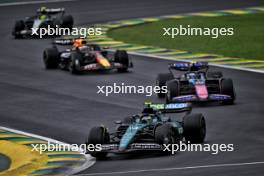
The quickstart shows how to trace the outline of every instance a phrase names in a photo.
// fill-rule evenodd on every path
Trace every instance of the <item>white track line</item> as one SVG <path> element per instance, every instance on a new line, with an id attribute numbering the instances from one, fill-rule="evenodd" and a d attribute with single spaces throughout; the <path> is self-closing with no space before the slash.
<path id="1" fill-rule="evenodd" d="M 96 173 L 80 174 L 75 175 L 77 176 L 82 176 L 99 175 L 110 175 L 125 174 L 136 173 L 149 172 L 166 171 L 182 170 L 195 169 L 211 168 L 224 167 L 244 166 L 249 165 L 257 165 L 264 164 L 264 161 L 259 161 L 261 162 L 256 162 L 238 163 L 221 164 L 209 165 L 191 166 L 184 167 L 166 168 L 154 169 L 136 170 L 126 171 L 114 172 Z"/>
<path id="2" fill-rule="evenodd" d="M 39 0 L 37 1 L 24 1 L 16 2 L 4 3 L 0 3 L 0 7 L 3 6 L 1 7 L 6 6 L 10 6 L 23 5 L 34 4 L 49 3 L 65 2 L 72 1 L 77 1 L 75 0 Z"/>
<path id="3" fill-rule="evenodd" d="M 40 139 L 45 141 L 49 141 L 53 143 L 63 144 L 67 144 L 66 143 L 59 141 L 46 137 L 41 136 L 34 134 L 21 131 L 10 128 L 0 126 L 0 129 L 12 132 L 23 135 L 31 137 Z M 86 155 L 82 154 L 85 156 L 86 160 L 86 162 L 81 166 L 75 169 L 74 169 L 69 173 L 65 173 L 68 175 L 72 175 L 80 172 L 90 167 L 94 164 L 96 163 L 95 158 L 91 157 L 91 155 L 85 154 Z M 81 154 L 81 151 L 80 152 Z"/>

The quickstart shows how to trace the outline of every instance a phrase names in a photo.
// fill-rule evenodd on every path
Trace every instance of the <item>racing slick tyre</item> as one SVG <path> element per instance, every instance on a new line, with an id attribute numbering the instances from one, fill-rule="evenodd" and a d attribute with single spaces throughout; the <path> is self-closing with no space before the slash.
<path id="1" fill-rule="evenodd" d="M 128 125 L 132 124 L 134 121 L 132 117 L 125 117 L 122 121 L 123 124 Z"/>
<path id="2" fill-rule="evenodd" d="M 174 78 L 172 74 L 173 73 L 161 73 L 160 75 L 159 73 L 156 79 L 156 84 L 158 87 L 159 85 L 160 91 L 157 93 L 158 98 L 163 98 L 165 97 L 165 93 L 162 91 L 161 90 L 163 90 L 162 87 L 166 86 L 166 82 L 172 80 Z"/>
<path id="3" fill-rule="evenodd" d="M 226 104 L 233 104 L 235 100 L 235 91 L 233 86 L 233 82 L 232 79 L 222 79 L 221 82 L 221 87 L 220 91 L 221 89 L 221 94 L 232 96 L 230 97 L 233 99 L 229 100 L 225 100 L 221 103 Z"/>
<path id="4" fill-rule="evenodd" d="M 210 78 L 218 79 L 223 77 L 223 73 L 220 71 L 214 71 L 210 72 L 207 72 L 207 77 Z"/>
<path id="5" fill-rule="evenodd" d="M 127 52 L 124 50 L 117 50 L 114 55 L 114 62 L 116 62 L 122 64 L 123 66 L 122 68 L 118 68 L 117 71 L 120 72 L 127 72 L 129 65 L 129 60 Z"/>
<path id="6" fill-rule="evenodd" d="M 82 59 L 82 55 L 80 53 L 74 52 L 76 53 L 72 53 L 71 56 L 71 61 L 69 65 L 69 70 L 71 73 L 72 74 L 76 74 L 74 75 L 81 74 L 81 69 Z"/>
<path id="7" fill-rule="evenodd" d="M 63 16 L 62 20 L 62 24 L 61 27 L 66 28 L 68 28 L 72 30 L 74 22 L 73 17 L 70 15 L 66 15 L 67 16 Z"/>
<path id="8" fill-rule="evenodd" d="M 18 33 L 21 31 L 25 29 L 25 25 L 24 21 L 20 20 L 18 21 L 16 21 L 13 31 L 13 36 L 14 34 L 15 39 L 22 38 L 22 35 Z"/>
<path id="9" fill-rule="evenodd" d="M 163 144 L 174 144 L 178 143 L 180 139 L 179 136 L 178 131 L 170 124 L 166 124 L 166 123 L 156 127 L 155 130 L 155 140 L 158 144 L 162 145 Z"/>
<path id="10" fill-rule="evenodd" d="M 205 120 L 202 114 L 189 114 L 191 115 L 186 115 L 183 120 L 183 127 L 185 140 L 186 142 L 189 141 L 192 143 L 203 143 L 206 135 L 206 125 Z"/>
<path id="11" fill-rule="evenodd" d="M 59 61 L 59 53 L 57 49 L 58 48 L 47 48 L 46 50 L 45 48 L 43 55 L 43 59 L 45 66 L 46 69 L 54 69 L 58 67 Z"/>
<path id="12" fill-rule="evenodd" d="M 179 81 L 177 80 L 171 80 L 167 82 L 166 81 L 167 90 L 166 99 L 166 103 L 170 103 L 173 102 L 173 98 L 179 96 Z"/>
<path id="13" fill-rule="evenodd" d="M 110 136 L 106 128 L 101 126 L 99 127 L 93 127 L 90 131 L 86 144 L 94 144 L 92 145 L 101 144 L 108 144 L 110 141 Z M 90 153 L 93 157 L 100 158 L 98 159 L 106 157 L 107 153 L 108 152 L 100 152 L 94 151 Z"/>

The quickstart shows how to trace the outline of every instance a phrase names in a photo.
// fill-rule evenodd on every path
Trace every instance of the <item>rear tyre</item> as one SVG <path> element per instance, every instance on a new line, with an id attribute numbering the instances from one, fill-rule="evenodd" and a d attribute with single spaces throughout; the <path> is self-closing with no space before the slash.
<path id="1" fill-rule="evenodd" d="M 221 82 L 221 92 L 222 94 L 231 96 L 232 99 L 231 100 L 227 100 L 223 101 L 223 104 L 233 104 L 235 100 L 236 96 L 235 98 L 235 91 L 233 86 L 233 82 L 232 79 L 222 79 Z"/>
<path id="2" fill-rule="evenodd" d="M 220 71 L 214 71 L 210 72 L 207 72 L 207 77 L 210 78 L 218 79 L 223 77 L 223 73 Z"/>
<path id="3" fill-rule="evenodd" d="M 165 92 L 164 94 L 162 90 L 161 92 L 162 88 L 162 87 L 166 86 L 166 82 L 173 79 L 173 77 L 172 73 L 161 73 L 160 75 L 159 73 L 156 79 L 156 85 L 159 86 L 160 90 L 158 93 L 157 94 L 158 98 L 164 98 L 166 94 Z"/>
<path id="4" fill-rule="evenodd" d="M 110 136 L 106 128 L 101 126 L 99 127 L 93 127 L 90 131 L 86 144 L 94 144 L 92 145 L 101 144 L 108 144 L 110 141 Z M 90 153 L 92 156 L 100 159 L 101 158 L 105 158 L 107 154 L 107 152 L 97 152 L 95 151 Z"/>
<path id="5" fill-rule="evenodd" d="M 184 137 L 185 137 L 186 142 L 189 141 L 192 143 L 203 143 L 206 135 L 206 125 L 205 120 L 202 114 L 189 114 L 191 115 L 186 115 L 183 120 Z"/>
<path id="6" fill-rule="evenodd" d="M 13 37 L 14 35 L 15 39 L 22 38 L 22 35 L 18 33 L 21 31 L 25 29 L 25 25 L 24 21 L 20 20 L 18 21 L 16 21 L 13 31 Z"/>
<path id="7" fill-rule="evenodd" d="M 179 81 L 177 80 L 171 80 L 166 83 L 167 87 L 166 102 L 166 103 L 170 103 L 173 102 L 173 98 L 179 96 Z"/>
<path id="8" fill-rule="evenodd" d="M 81 69 L 82 59 L 82 55 L 79 53 L 72 53 L 71 56 L 71 61 L 69 66 L 69 70 L 71 74 L 76 74 L 74 75 L 81 74 Z"/>
<path id="9" fill-rule="evenodd" d="M 48 48 L 44 50 L 43 55 L 43 59 L 45 66 L 46 69 L 56 69 L 58 67 L 59 61 L 59 53 L 57 49 L 58 48 Z"/>
<path id="10" fill-rule="evenodd" d="M 72 29 L 73 27 L 74 21 L 72 16 L 70 15 L 65 15 L 67 16 L 63 16 L 62 21 L 62 26 L 63 28 L 67 28 Z"/>
<path id="11" fill-rule="evenodd" d="M 117 71 L 120 72 L 127 72 L 129 65 L 129 60 L 127 52 L 124 50 L 117 50 L 114 55 L 114 62 L 116 62 L 122 64 L 123 66 L 122 68 L 118 68 Z"/>
<path id="12" fill-rule="evenodd" d="M 179 135 L 177 130 L 175 130 L 175 128 L 170 124 L 163 124 L 161 125 L 156 127 L 155 132 L 155 140 L 158 144 L 162 145 L 163 144 L 174 144 L 179 142 Z"/>

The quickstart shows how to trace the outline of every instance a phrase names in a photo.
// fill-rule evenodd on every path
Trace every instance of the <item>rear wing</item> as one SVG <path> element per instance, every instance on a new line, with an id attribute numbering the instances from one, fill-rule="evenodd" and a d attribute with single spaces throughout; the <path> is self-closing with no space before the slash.
<path id="1" fill-rule="evenodd" d="M 189 63 L 185 62 L 182 62 L 178 63 L 172 63 L 168 65 L 170 71 L 172 69 L 180 71 L 198 71 L 204 69 L 208 69 L 209 65 L 208 67 L 208 62 L 201 62 Z"/>
<path id="2" fill-rule="evenodd" d="M 186 71 L 190 70 L 191 64 L 189 63 L 172 63 L 168 65 L 169 69 L 172 69 L 182 71 Z"/>
<path id="3" fill-rule="evenodd" d="M 52 41 L 52 44 L 61 45 L 72 45 L 81 38 L 73 38 L 71 39 L 57 39 Z M 82 39 L 82 41 L 80 41 L 83 45 L 87 44 L 87 41 Z"/>
<path id="4" fill-rule="evenodd" d="M 153 109 L 161 112 L 162 113 L 174 113 L 187 112 L 191 112 L 192 108 L 192 104 L 190 103 L 173 103 L 167 104 L 157 103 L 145 102 L 144 105 L 149 108 L 153 108 Z"/>
<path id="5" fill-rule="evenodd" d="M 54 40 L 53 39 L 52 44 L 61 45 L 73 45 L 74 41 L 74 39 L 56 39 L 58 40 Z"/>
<path id="6" fill-rule="evenodd" d="M 65 9 L 63 8 L 51 8 L 49 9 L 45 9 L 45 11 L 47 14 L 51 14 L 64 13 L 65 11 Z M 41 13 L 41 8 L 39 8 L 38 10 L 37 8 L 37 13 Z"/>

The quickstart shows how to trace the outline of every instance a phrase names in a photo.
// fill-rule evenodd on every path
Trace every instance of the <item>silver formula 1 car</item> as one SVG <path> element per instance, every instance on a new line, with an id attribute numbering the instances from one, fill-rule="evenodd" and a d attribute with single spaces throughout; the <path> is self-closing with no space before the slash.
<path id="1" fill-rule="evenodd" d="M 40 28 L 48 29 L 48 27 L 53 28 L 55 29 L 56 27 L 61 28 L 67 28 L 70 30 L 72 29 L 74 21 L 72 16 L 70 15 L 65 15 L 65 11 L 64 8 L 49 9 L 45 7 L 41 7 L 41 8 L 37 10 L 36 14 L 30 17 L 27 17 L 23 20 L 16 21 L 15 25 L 13 29 L 12 34 L 15 38 L 32 37 L 40 37 L 39 32 Z"/>

